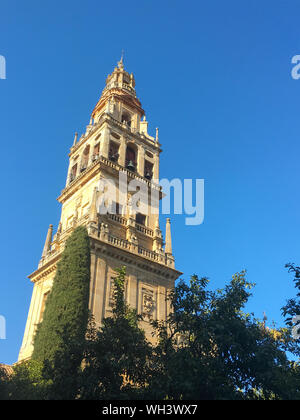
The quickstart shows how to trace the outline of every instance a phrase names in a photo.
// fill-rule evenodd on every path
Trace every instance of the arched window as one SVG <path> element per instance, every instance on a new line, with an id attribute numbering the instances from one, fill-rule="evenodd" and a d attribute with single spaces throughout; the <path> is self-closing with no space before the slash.
<path id="1" fill-rule="evenodd" d="M 113 141 L 110 141 L 109 152 L 109 159 L 114 162 L 117 162 L 119 157 L 119 144 Z"/>
<path id="2" fill-rule="evenodd" d="M 70 173 L 70 180 L 69 178 L 70 183 L 75 179 L 77 172 L 77 163 L 74 165 L 73 166 Z"/>
<path id="3" fill-rule="evenodd" d="M 145 160 L 144 173 L 144 177 L 148 179 L 149 180 L 151 180 L 153 176 L 153 164 L 147 160 Z"/>
<path id="4" fill-rule="evenodd" d="M 100 147 L 100 143 L 97 143 L 94 147 L 92 158 L 92 161 L 96 161 L 94 160 L 98 159 L 99 155 Z"/>
<path id="5" fill-rule="evenodd" d="M 137 164 L 136 163 L 136 151 L 134 146 L 128 145 L 126 151 L 126 160 L 125 162 L 126 168 L 134 172 L 136 171 Z"/>
<path id="6" fill-rule="evenodd" d="M 81 166 L 80 170 L 81 172 L 85 170 L 87 168 L 88 164 L 89 156 L 90 147 L 88 144 L 84 150 L 82 157 Z"/>
<path id="7" fill-rule="evenodd" d="M 144 215 L 140 213 L 136 213 L 136 223 L 141 224 L 139 225 L 144 225 L 145 227 L 146 223 L 146 215 Z"/>
<path id="8" fill-rule="evenodd" d="M 131 126 L 131 117 L 129 113 L 128 112 L 124 112 L 122 115 L 122 123 L 124 123 L 125 122 L 130 128 Z"/>

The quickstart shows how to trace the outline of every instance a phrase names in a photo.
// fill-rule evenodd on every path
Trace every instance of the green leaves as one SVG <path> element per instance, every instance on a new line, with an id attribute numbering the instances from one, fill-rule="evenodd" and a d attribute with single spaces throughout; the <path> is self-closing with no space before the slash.
<path id="1" fill-rule="evenodd" d="M 299 363 L 289 361 L 285 352 L 292 350 L 296 355 L 299 347 L 291 337 L 290 328 L 268 328 L 251 314 L 244 313 L 244 308 L 255 285 L 247 281 L 245 272 L 237 273 L 223 289 L 209 290 L 209 280 L 193 275 L 188 283 L 180 280 L 168 298 L 173 309 L 166 321 L 153 321 L 152 325 L 158 341 L 151 345 L 146 339 L 140 323 L 142 316 L 126 304 L 124 297 L 126 278 L 126 267 L 117 268 L 114 283 L 112 315 L 104 320 L 98 330 L 91 316 L 86 328 L 89 273 L 89 248 L 86 232 L 82 230 L 73 232 L 74 237 L 68 243 L 57 272 L 52 292 L 46 307 L 43 323 L 38 330 L 35 343 L 34 359 L 18 366 L 10 379 L 0 372 L 0 398 L 22 399 L 101 399 L 110 400 L 133 399 L 259 400 L 300 399 L 300 370 Z M 291 316 L 297 311 L 298 299 L 289 301 L 283 310 L 286 315 Z M 298 285 L 299 273 L 298 267 L 289 267 L 295 274 L 295 284 Z"/>
<path id="2" fill-rule="evenodd" d="M 300 267 L 296 266 L 290 263 L 285 266 L 288 268 L 288 271 L 294 274 L 294 284 L 297 291 L 296 297 L 288 300 L 281 310 L 283 315 L 285 318 L 285 322 L 287 326 L 287 330 L 284 335 L 285 337 L 284 346 L 285 350 L 291 353 L 295 356 L 299 358 L 300 356 L 300 339 L 294 339 L 292 336 L 292 328 L 296 325 L 293 321 L 293 317 L 300 315 Z"/>
<path id="3" fill-rule="evenodd" d="M 35 360 L 54 360 L 56 352 L 62 351 L 66 351 L 66 343 L 74 341 L 80 343 L 84 341 L 88 319 L 88 308 L 90 273 L 90 251 L 89 238 L 85 227 L 78 227 L 67 240 L 66 246 L 58 265 L 51 292 L 47 300 L 42 323 L 38 327 L 34 342 L 34 351 L 32 357 Z"/>
<path id="4" fill-rule="evenodd" d="M 254 319 L 252 315 L 243 313 L 243 309 L 251 295 L 250 291 L 254 285 L 246 280 L 245 271 L 234 275 L 230 283 L 222 290 L 213 291 L 207 290 L 208 283 L 207 279 L 200 279 L 193 275 L 188 285 L 181 280 L 170 297 L 174 311 L 170 315 L 167 325 L 156 325 L 159 329 L 160 341 L 159 345 L 162 364 L 161 380 L 157 384 L 161 393 L 165 392 L 170 398 L 197 399 L 244 399 L 253 398 L 261 393 L 266 397 L 281 398 L 286 394 L 278 384 L 278 378 L 284 378 L 290 368 L 286 355 L 281 349 L 278 340 L 263 327 L 261 323 Z M 258 390 L 255 394 L 254 389 Z"/>
<path id="5" fill-rule="evenodd" d="M 112 316 L 104 319 L 102 327 L 98 330 L 93 338 L 90 342 L 85 355 L 81 376 L 80 395 L 80 399 L 135 399 L 140 398 L 147 386 L 147 382 L 150 370 L 151 354 L 152 350 L 150 345 L 145 338 L 145 334 L 138 326 L 138 321 L 140 318 L 135 311 L 126 304 L 124 299 L 125 279 L 126 269 L 124 267 L 116 270 L 117 275 L 114 280 L 114 291 L 113 295 L 114 301 Z"/>

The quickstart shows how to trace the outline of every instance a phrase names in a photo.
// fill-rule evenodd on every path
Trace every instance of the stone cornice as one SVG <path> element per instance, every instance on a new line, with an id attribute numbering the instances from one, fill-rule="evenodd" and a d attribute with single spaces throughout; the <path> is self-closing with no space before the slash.
<path id="1" fill-rule="evenodd" d="M 117 247 L 109 243 L 101 241 L 98 237 L 90 234 L 91 242 L 91 252 L 98 256 L 97 252 L 112 258 L 117 259 L 124 265 L 129 264 L 163 277 L 169 281 L 173 281 L 177 279 L 183 273 L 173 268 L 131 252 L 131 251 Z"/>
<path id="2" fill-rule="evenodd" d="M 69 157 L 75 153 L 77 153 L 75 152 L 91 138 L 103 125 L 106 121 L 105 117 L 105 113 L 101 118 L 86 135 L 79 139 L 79 142 L 72 146 L 70 150 Z"/>
<path id="3" fill-rule="evenodd" d="M 100 158 L 99 158 L 90 165 L 85 171 L 80 174 L 66 187 L 62 190 L 60 195 L 57 199 L 60 203 L 64 202 L 76 192 L 81 186 L 85 184 L 91 179 L 98 173 L 100 172 Z"/>
<path id="4" fill-rule="evenodd" d="M 111 243 L 101 240 L 96 234 L 88 233 L 91 241 L 91 252 L 101 251 L 105 255 L 112 257 L 121 261 L 121 263 L 134 265 L 142 269 L 164 277 L 170 280 L 176 280 L 182 273 L 174 268 L 160 262 L 156 261 L 149 257 L 133 252 L 129 249 L 125 249 Z M 63 251 L 54 254 L 52 259 L 51 255 L 46 263 L 28 276 L 31 281 L 35 283 L 45 277 L 52 272 L 56 270 L 58 260 L 59 260 Z M 149 253 L 153 253 L 150 249 Z"/>
<path id="5" fill-rule="evenodd" d="M 101 111 L 106 104 L 109 98 L 113 97 L 122 102 L 123 102 L 129 106 L 135 108 L 140 115 L 141 118 L 145 113 L 139 100 L 135 95 L 133 96 L 131 91 L 129 87 L 124 83 L 124 88 L 116 87 L 108 88 L 104 88 L 101 97 L 95 106 L 92 115 L 93 119 L 97 112 Z"/>
<path id="6" fill-rule="evenodd" d="M 160 153 L 162 150 L 159 143 L 156 143 L 154 137 L 153 139 L 146 136 L 143 133 L 132 131 L 131 128 L 121 123 L 110 115 L 108 115 L 109 119 L 107 120 L 122 131 L 125 136 L 129 136 L 133 138 L 137 141 L 138 144 L 142 144 L 149 148 L 149 146 L 153 147 L 153 154 L 156 151 Z"/>
<path id="7" fill-rule="evenodd" d="M 63 252 L 61 252 L 54 255 L 46 264 L 36 270 L 27 277 L 31 280 L 31 281 L 35 283 L 45 277 L 52 272 L 56 270 L 57 266 L 57 263 L 62 253 Z"/>

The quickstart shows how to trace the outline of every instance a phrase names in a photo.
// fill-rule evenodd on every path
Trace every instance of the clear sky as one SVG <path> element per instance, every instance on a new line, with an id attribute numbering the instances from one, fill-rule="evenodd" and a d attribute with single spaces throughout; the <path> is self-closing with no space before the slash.
<path id="1" fill-rule="evenodd" d="M 283 266 L 288 262 L 300 263 L 299 185 L 300 81 L 291 78 L 291 58 L 300 52 L 300 2 L 296 0 L 253 0 L 159 1 L 153 0 L 109 1 L 2 0 L 0 5 L 1 27 L 0 52 L 7 60 L 7 79 L 0 82 L 1 194 L 0 219 L 2 223 L 0 249 L 1 265 L 0 315 L 6 316 L 7 340 L 0 340 L 0 362 L 11 363 L 16 361 L 23 334 L 33 286 L 26 276 L 37 268 L 49 223 L 57 225 L 61 207 L 56 200 L 65 183 L 68 151 L 72 144 L 75 130 L 82 133 L 104 86 L 106 75 L 112 72 L 124 48 L 126 69 L 135 75 L 137 93 L 146 112 L 151 134 L 159 127 L 163 152 L 161 156 L 161 176 L 169 178 L 205 178 L 205 221 L 198 227 L 184 225 L 185 216 L 172 216 L 173 248 L 178 269 L 184 272 L 185 280 L 194 273 L 211 278 L 211 287 L 223 287 L 235 272 L 246 269 L 250 280 L 258 284 L 247 308 L 260 318 L 265 310 L 268 318 L 282 324 L 280 309 L 286 299 L 295 295 L 291 277 Z"/>

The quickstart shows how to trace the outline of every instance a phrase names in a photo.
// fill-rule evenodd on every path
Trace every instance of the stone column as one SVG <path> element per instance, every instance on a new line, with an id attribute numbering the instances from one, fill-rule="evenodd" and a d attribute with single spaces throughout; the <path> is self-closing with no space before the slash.
<path id="1" fill-rule="evenodd" d="M 145 158 L 145 151 L 143 146 L 142 145 L 138 145 L 138 149 L 137 166 L 137 171 L 139 175 L 144 176 L 144 172 Z"/>
<path id="2" fill-rule="evenodd" d="M 119 149 L 119 155 L 118 164 L 121 166 L 125 167 L 126 149 L 126 141 L 124 136 L 122 134 L 121 139 L 121 141 Z"/>
<path id="3" fill-rule="evenodd" d="M 157 181 L 159 180 L 159 155 L 157 154 L 155 154 L 154 157 L 153 175 L 153 179 Z"/>
<path id="4" fill-rule="evenodd" d="M 94 144 L 92 143 L 90 143 L 89 155 L 88 160 L 87 167 L 89 167 L 93 162 L 94 148 Z"/>
<path id="5" fill-rule="evenodd" d="M 132 308 L 136 308 L 137 306 L 137 279 L 136 275 L 132 274 L 131 273 L 128 277 L 127 292 L 127 302 Z"/>
<path id="6" fill-rule="evenodd" d="M 108 127 L 106 125 L 103 131 L 102 139 L 100 143 L 100 155 L 108 159 L 109 149 L 109 144 L 110 132 Z"/>

